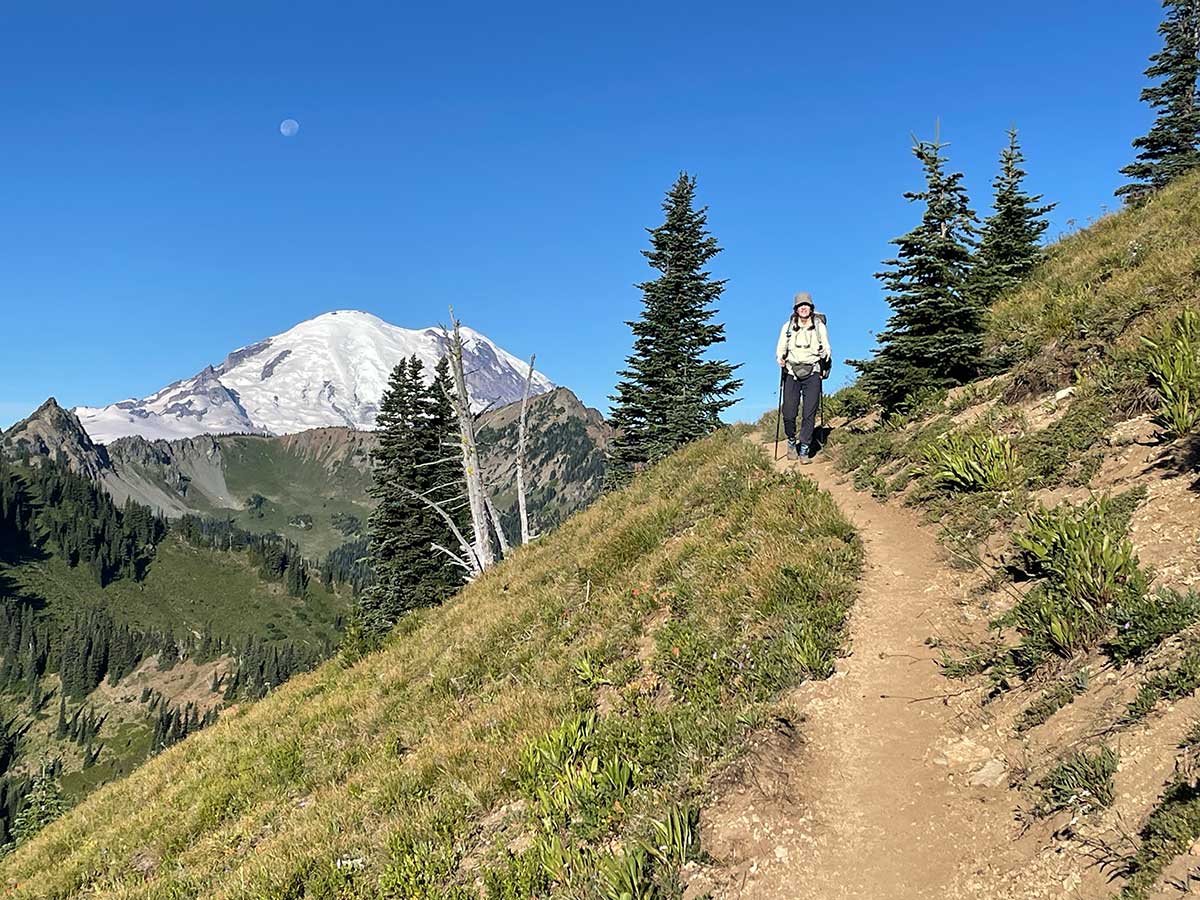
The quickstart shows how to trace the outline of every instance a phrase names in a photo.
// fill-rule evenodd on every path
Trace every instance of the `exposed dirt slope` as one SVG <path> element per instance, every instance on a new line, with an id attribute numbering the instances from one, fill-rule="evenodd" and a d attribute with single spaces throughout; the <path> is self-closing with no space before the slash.
<path id="1" fill-rule="evenodd" d="M 962 630 L 974 577 L 950 567 L 932 532 L 907 510 L 882 504 L 848 485 L 824 459 L 805 470 L 830 493 L 859 530 L 867 552 L 867 569 L 851 621 L 852 650 L 829 681 L 803 685 L 792 696 L 799 728 L 782 729 L 757 748 L 704 816 L 706 849 L 723 864 L 716 874 L 693 886 L 696 894 L 710 889 L 716 898 L 819 898 L 1100 897 L 1112 891 L 1104 877 L 1081 856 L 1050 844 L 1045 828 L 1024 829 L 1018 816 L 1019 796 L 1008 790 L 1011 762 L 979 709 L 976 691 L 969 697 L 940 675 L 929 637 Z"/>

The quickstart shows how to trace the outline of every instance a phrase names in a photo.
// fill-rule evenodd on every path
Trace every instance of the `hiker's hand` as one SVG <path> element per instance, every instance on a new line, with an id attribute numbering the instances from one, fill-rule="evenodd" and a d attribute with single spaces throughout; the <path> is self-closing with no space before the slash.
<path id="1" fill-rule="evenodd" d="M 778 363 L 781 369 L 786 367 L 786 361 L 783 359 L 778 359 Z"/>

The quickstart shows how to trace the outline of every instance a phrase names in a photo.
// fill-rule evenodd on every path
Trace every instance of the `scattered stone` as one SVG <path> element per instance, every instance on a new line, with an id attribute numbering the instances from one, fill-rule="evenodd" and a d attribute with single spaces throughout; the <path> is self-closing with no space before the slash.
<path id="1" fill-rule="evenodd" d="M 991 758 L 980 769 L 973 774 L 969 780 L 971 786 L 994 788 L 999 787 L 1006 782 L 1008 772 L 1007 767 L 1003 761 L 997 758 Z"/>

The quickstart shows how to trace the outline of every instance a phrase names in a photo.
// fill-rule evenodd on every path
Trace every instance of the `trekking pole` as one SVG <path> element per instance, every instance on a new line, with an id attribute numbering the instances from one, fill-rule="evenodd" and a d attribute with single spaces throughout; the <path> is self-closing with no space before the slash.
<path id="1" fill-rule="evenodd" d="M 780 439 L 780 433 L 782 409 L 783 389 L 786 375 L 781 366 L 781 373 L 779 391 L 779 400 L 777 408 L 776 429 L 776 433 L 774 447 L 774 459 L 778 461 L 778 447 Z"/>

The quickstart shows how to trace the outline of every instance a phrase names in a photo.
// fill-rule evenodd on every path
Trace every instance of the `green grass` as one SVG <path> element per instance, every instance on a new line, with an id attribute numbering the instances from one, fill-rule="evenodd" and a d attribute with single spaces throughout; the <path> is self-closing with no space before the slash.
<path id="1" fill-rule="evenodd" d="M 11 898 L 92 896 L 129 898 L 476 897 L 475 878 L 487 885 L 488 897 L 673 895 L 679 859 L 694 852 L 689 814 L 715 766 L 736 754 L 750 731 L 766 722 L 781 692 L 801 680 L 828 675 L 844 639 L 844 624 L 862 562 L 858 538 L 828 498 L 802 477 L 775 473 L 760 449 L 728 432 L 688 447 L 505 562 L 443 606 L 407 617 L 383 649 L 348 668 L 332 661 L 165 752 L 125 780 L 105 787 L 0 864 L 0 881 L 20 884 Z"/>
<path id="2" fill-rule="evenodd" d="M 1090 679 L 1088 670 L 1084 669 L 1073 676 L 1061 679 L 1049 689 L 1045 691 L 1022 711 L 1015 724 L 1014 729 L 1017 734 L 1023 734 L 1045 723 L 1057 712 L 1074 701 L 1076 697 L 1086 692 Z"/>
<path id="3" fill-rule="evenodd" d="M 373 505 L 366 492 L 370 484 L 370 474 L 347 463 L 336 466 L 332 474 L 322 460 L 291 451 L 277 438 L 238 436 L 221 440 L 226 484 L 232 497 L 242 503 L 255 492 L 267 499 L 260 510 L 220 510 L 214 515 L 229 515 L 241 526 L 252 531 L 276 531 L 298 544 L 307 557 L 316 559 L 340 545 L 346 538 L 334 524 L 334 516 L 355 516 L 365 522 Z M 304 513 L 313 516 L 313 529 L 301 529 L 289 526 L 288 522 Z"/>
<path id="4" fill-rule="evenodd" d="M 1140 722 L 1149 716 L 1160 703 L 1172 702 L 1195 693 L 1200 687 L 1200 647 L 1192 647 L 1174 665 L 1149 677 L 1133 700 L 1128 705 L 1118 724 L 1128 726 Z"/>
<path id="5" fill-rule="evenodd" d="M 1136 852 L 1126 863 L 1121 873 L 1127 880 L 1120 893 L 1121 900 L 1144 900 L 1155 886 L 1161 874 L 1174 859 L 1186 852 L 1200 835 L 1200 787 L 1181 779 L 1168 786 L 1158 804 L 1150 814 L 1139 833 L 1139 844 Z"/>
<path id="6" fill-rule="evenodd" d="M 326 591 L 317 578 L 312 580 L 304 598 L 289 597 L 281 584 L 264 583 L 242 554 L 198 549 L 170 536 L 159 547 L 143 582 L 122 579 L 100 588 L 83 567 L 72 568 L 56 557 L 0 569 L 12 579 L 18 593 L 43 599 L 47 613 L 66 622 L 79 609 L 101 607 L 121 622 L 156 630 L 202 630 L 210 623 L 215 634 L 240 638 L 250 634 L 269 639 L 291 639 L 316 645 L 337 640 L 336 619 L 347 608 L 348 598 Z"/>
<path id="7" fill-rule="evenodd" d="M 1109 747 L 1103 746 L 1092 752 L 1081 750 L 1073 753 L 1058 763 L 1037 785 L 1040 793 L 1040 801 L 1037 811 L 1040 815 L 1048 815 L 1059 810 L 1069 808 L 1084 812 L 1111 805 L 1114 798 L 1114 784 L 1113 779 L 1118 763 L 1117 754 Z"/>

